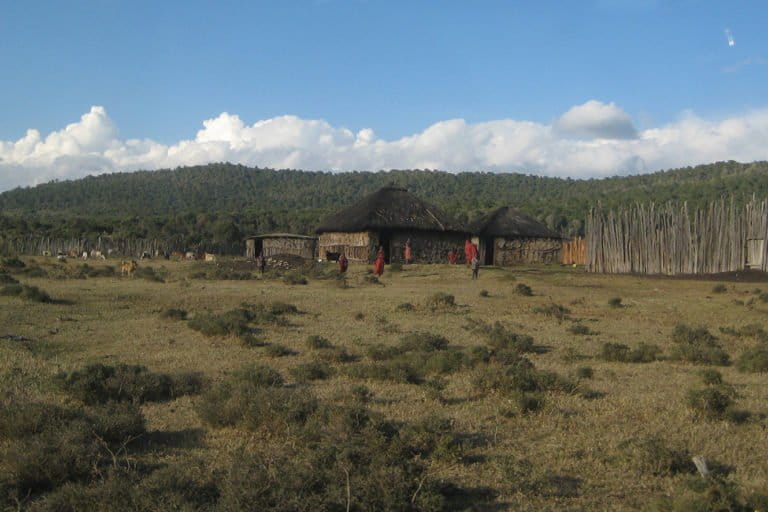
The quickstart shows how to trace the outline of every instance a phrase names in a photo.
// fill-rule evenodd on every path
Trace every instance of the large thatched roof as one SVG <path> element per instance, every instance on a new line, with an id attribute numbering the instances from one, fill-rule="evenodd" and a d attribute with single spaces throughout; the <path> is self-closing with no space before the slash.
<path id="1" fill-rule="evenodd" d="M 406 189 L 393 186 L 384 187 L 360 200 L 351 206 L 323 220 L 317 229 L 316 233 L 331 232 L 357 232 L 369 230 L 373 231 L 390 229 L 453 232 L 467 233 L 466 228 L 457 221 L 435 206 L 428 203 L 410 193 Z"/>
<path id="2" fill-rule="evenodd" d="M 508 237 L 561 238 L 561 236 L 547 228 L 546 226 L 529 216 L 511 207 L 501 207 L 473 221 L 468 227 L 471 233 L 475 235 L 497 237 Z"/>

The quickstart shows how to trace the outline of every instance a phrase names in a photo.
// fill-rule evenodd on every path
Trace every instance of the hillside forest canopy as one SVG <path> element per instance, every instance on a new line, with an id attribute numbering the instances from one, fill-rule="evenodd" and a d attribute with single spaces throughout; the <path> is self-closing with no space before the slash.
<path id="1" fill-rule="evenodd" d="M 768 162 L 743 163 L 729 161 L 640 175 L 581 180 L 508 173 L 469 172 L 455 173 L 427 170 L 403 170 L 338 173 L 264 169 L 226 163 L 153 171 L 105 174 L 73 181 L 51 182 L 33 187 L 19 188 L 0 194 L 0 235 L 7 237 L 35 235 L 63 238 L 176 238 L 191 246 L 205 242 L 236 243 L 249 235 L 272 232 L 313 233 L 321 219 L 385 185 L 399 185 L 437 205 L 462 222 L 468 222 L 499 206 L 512 206 L 529 214 L 564 236 L 583 235 L 588 210 L 599 203 L 606 208 L 637 202 L 687 201 L 691 207 L 701 206 L 710 201 L 726 197 L 741 203 L 754 195 L 768 196 Z"/>

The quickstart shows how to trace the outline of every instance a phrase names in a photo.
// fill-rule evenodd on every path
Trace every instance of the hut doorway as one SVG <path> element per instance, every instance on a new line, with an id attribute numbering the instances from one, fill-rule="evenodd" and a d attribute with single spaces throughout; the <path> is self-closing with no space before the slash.
<path id="1" fill-rule="evenodd" d="M 390 264 L 391 260 L 391 248 L 392 232 L 388 230 L 379 232 L 379 246 L 383 248 L 385 259 L 385 264 Z"/>
<path id="2" fill-rule="evenodd" d="M 483 265 L 494 265 L 494 250 L 495 246 L 494 242 L 494 238 L 482 238 L 480 244 L 481 248 Z"/>

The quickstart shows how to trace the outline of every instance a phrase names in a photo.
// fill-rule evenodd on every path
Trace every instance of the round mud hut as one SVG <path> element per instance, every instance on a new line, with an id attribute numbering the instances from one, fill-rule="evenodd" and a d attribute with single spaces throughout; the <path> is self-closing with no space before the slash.
<path id="1" fill-rule="evenodd" d="M 449 250 L 459 251 L 468 235 L 464 226 L 437 207 L 428 203 L 400 187 L 388 186 L 380 189 L 347 208 L 323 220 L 316 231 L 319 236 L 319 258 L 323 260 L 336 260 L 342 252 L 351 262 L 373 263 L 379 247 L 383 247 L 386 263 L 404 262 L 405 243 L 410 240 L 413 261 L 417 263 L 446 263 Z"/>
<path id="2" fill-rule="evenodd" d="M 480 261 L 485 265 L 507 266 L 516 264 L 539 263 L 558 263 L 560 259 L 560 253 L 562 245 L 562 237 L 535 219 L 509 206 L 496 209 L 470 223 L 468 227 L 473 236 L 473 240 L 477 243 Z"/>

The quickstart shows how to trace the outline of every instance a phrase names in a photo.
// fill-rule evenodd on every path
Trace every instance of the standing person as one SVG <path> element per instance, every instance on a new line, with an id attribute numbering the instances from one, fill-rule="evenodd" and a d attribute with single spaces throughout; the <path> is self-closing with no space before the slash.
<path id="1" fill-rule="evenodd" d="M 383 247 L 380 246 L 377 255 L 374 265 L 374 274 L 380 277 L 383 274 L 385 261 L 385 257 Z"/>
<path id="2" fill-rule="evenodd" d="M 411 243 L 410 239 L 408 239 L 405 244 L 404 253 L 404 260 L 406 264 L 409 264 L 413 262 Z"/>
<path id="3" fill-rule="evenodd" d="M 448 253 L 448 260 L 449 264 L 454 265 L 456 264 L 457 260 L 457 253 L 452 248 Z"/>
<path id="4" fill-rule="evenodd" d="M 263 253 L 260 253 L 256 260 L 256 264 L 258 269 L 259 269 L 260 274 L 263 275 L 266 264 L 266 261 L 263 255 Z"/>
<path id="5" fill-rule="evenodd" d="M 477 254 L 477 246 L 472 243 L 470 239 L 465 240 L 465 247 L 464 247 L 466 262 L 467 266 L 470 266 L 473 259 Z"/>
<path id="6" fill-rule="evenodd" d="M 478 256 L 477 257 L 476 253 L 471 261 L 472 279 L 474 280 L 478 279 L 480 264 Z"/>
<path id="7" fill-rule="evenodd" d="M 341 272 L 342 274 L 346 272 L 348 268 L 348 260 L 345 255 L 346 254 L 342 253 L 338 260 L 340 274 Z"/>

